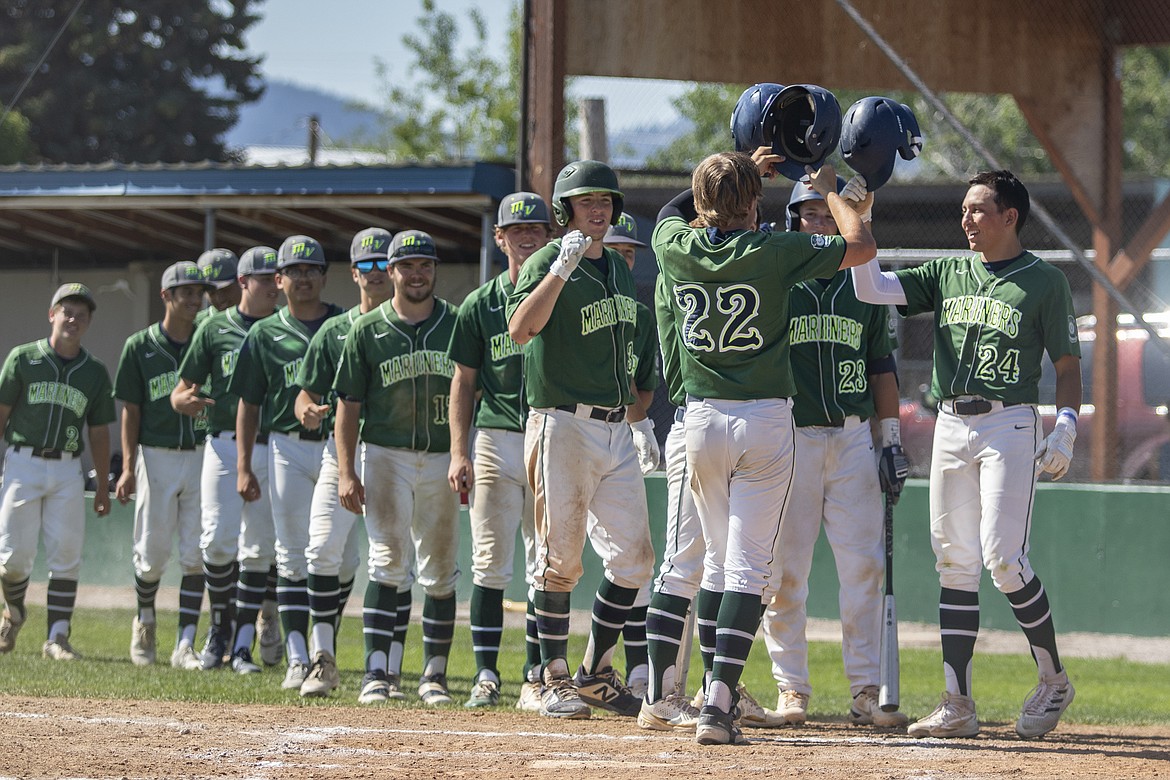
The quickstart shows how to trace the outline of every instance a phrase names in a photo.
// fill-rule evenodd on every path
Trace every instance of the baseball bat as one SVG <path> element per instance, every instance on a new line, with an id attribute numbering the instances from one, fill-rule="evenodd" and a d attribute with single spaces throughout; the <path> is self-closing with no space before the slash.
<path id="1" fill-rule="evenodd" d="M 880 673 L 879 706 L 882 711 L 889 712 L 897 711 L 900 703 L 899 655 L 897 618 L 893 582 L 893 534 L 894 502 L 888 492 L 885 496 L 884 531 L 885 561 L 885 589 L 883 603 L 883 626 L 880 650 Z"/>
<path id="2" fill-rule="evenodd" d="M 676 677 L 675 692 L 686 697 L 690 664 L 695 631 L 696 607 L 693 601 L 687 613 L 682 640 L 676 660 Z"/>

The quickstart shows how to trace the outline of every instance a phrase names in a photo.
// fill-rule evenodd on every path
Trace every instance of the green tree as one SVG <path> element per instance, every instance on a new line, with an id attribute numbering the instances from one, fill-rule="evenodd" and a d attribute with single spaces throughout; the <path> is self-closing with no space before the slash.
<path id="1" fill-rule="evenodd" d="M 454 14 L 438 10 L 434 0 L 424 0 L 422 14 L 417 21 L 418 32 L 402 36 L 403 47 L 414 58 L 407 74 L 418 79 L 409 84 L 391 83 L 387 63 L 375 58 L 376 71 L 386 95 L 383 112 L 386 130 L 378 137 L 346 140 L 387 151 L 405 159 L 479 159 L 514 160 L 518 135 L 521 13 L 519 4 L 511 4 L 508 48 L 506 62 L 488 49 L 486 20 L 481 10 L 473 7 L 467 16 L 475 42 L 467 49 L 459 48 L 459 24 Z"/>
<path id="2" fill-rule="evenodd" d="M 29 133 L 29 121 L 19 113 L 14 111 L 10 113 L 0 126 L 0 165 L 5 165 L 34 162 L 34 149 Z"/>
<path id="3" fill-rule="evenodd" d="M 27 121 L 38 159 L 48 162 L 182 162 L 232 159 L 221 136 L 237 122 L 239 105 L 258 99 L 264 89 L 258 70 L 259 59 L 246 55 L 243 33 L 259 18 L 253 11 L 263 0 L 88 0 L 74 17 L 16 105 Z M 1 4 L 4 23 L 0 27 L 0 98 L 7 106 L 74 6 L 74 0 L 6 0 Z"/>
<path id="4" fill-rule="evenodd" d="M 1170 176 L 1170 134 L 1166 130 L 1166 116 L 1170 115 L 1170 47 L 1127 49 L 1123 55 L 1123 170 L 1148 175 Z M 1031 130 L 1011 95 L 943 94 L 943 102 L 1004 165 L 1021 174 L 1051 173 L 1055 171 L 1049 156 Z M 747 85 L 697 84 L 672 101 L 678 112 L 692 123 L 692 129 L 647 159 L 647 167 L 657 169 L 688 170 L 708 154 L 731 147 L 727 124 L 738 98 Z M 922 176 L 962 177 L 986 166 L 980 156 L 924 97 L 914 92 L 888 91 L 886 95 L 913 108 L 926 141 L 921 166 Z M 840 89 L 836 93 L 843 112 L 858 99 L 870 93 Z M 840 164 L 839 153 L 832 160 Z"/>

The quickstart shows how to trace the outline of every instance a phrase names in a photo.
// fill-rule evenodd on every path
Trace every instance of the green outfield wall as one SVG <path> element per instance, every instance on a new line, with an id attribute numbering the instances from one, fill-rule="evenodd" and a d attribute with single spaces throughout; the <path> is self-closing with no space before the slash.
<path id="1" fill-rule="evenodd" d="M 1038 487 L 1031 539 L 1030 561 L 1048 590 L 1058 631 L 1085 631 L 1156 636 L 1170 636 L 1170 589 L 1165 585 L 1170 553 L 1170 486 L 1080 485 L 1043 484 Z M 937 619 L 938 585 L 929 538 L 926 480 L 910 480 L 897 508 L 895 524 L 895 585 L 900 620 L 934 623 Z M 133 586 L 131 543 L 134 507 L 115 504 L 111 514 L 103 519 L 88 513 L 81 585 Z M 808 610 L 811 617 L 837 618 L 837 581 L 831 551 L 822 533 L 815 551 Z M 985 573 L 981 593 L 981 625 L 993 628 L 1015 628 L 1015 623 L 1006 599 L 997 593 Z M 646 479 L 654 548 L 662 550 L 666 510 L 665 477 L 658 473 Z M 586 549 L 586 575 L 572 598 L 575 609 L 588 609 L 601 572 L 600 561 Z M 466 509 L 462 511 L 459 598 L 466 601 L 471 591 L 470 546 Z M 517 571 L 506 597 L 519 601 L 524 599 L 521 553 L 517 558 Z M 164 585 L 178 586 L 179 575 L 173 564 L 164 577 Z M 33 581 L 45 579 L 42 552 Z M 365 578 L 364 563 L 355 590 L 355 604 Z M 133 597 L 128 595 L 126 607 L 133 607 Z M 876 511 L 873 522 L 881 523 L 881 515 Z"/>

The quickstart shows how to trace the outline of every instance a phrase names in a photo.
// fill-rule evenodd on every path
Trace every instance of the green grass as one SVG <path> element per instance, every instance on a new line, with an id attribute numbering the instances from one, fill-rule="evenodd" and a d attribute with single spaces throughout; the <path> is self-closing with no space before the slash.
<path id="1" fill-rule="evenodd" d="M 30 604 L 30 615 L 14 653 L 0 657 L 0 692 L 9 695 L 334 707 L 356 705 L 356 693 L 362 673 L 361 623 L 357 618 L 345 618 L 340 636 L 338 661 L 342 674 L 342 690 L 329 699 L 304 701 L 294 692 L 280 689 L 284 667 L 269 668 L 262 674 L 242 677 L 227 671 L 211 673 L 185 672 L 169 668 L 169 657 L 175 635 L 176 614 L 160 612 L 159 664 L 149 669 L 135 668 L 127 658 L 132 614 L 130 610 L 81 610 L 76 617 L 71 642 L 85 657 L 80 663 L 60 663 L 41 658 L 45 621 L 43 608 Z M 1078 693 L 1064 721 L 1100 725 L 1170 725 L 1170 698 L 1150 693 L 1164 689 L 1170 665 L 1136 663 L 1120 660 L 1069 659 L 1068 666 Z M 975 653 L 974 690 L 982 723 L 1013 722 L 1022 702 L 1035 683 L 1035 666 L 1030 656 Z M 810 646 L 810 671 L 815 692 L 810 704 L 811 719 L 844 721 L 850 704 L 838 645 L 818 642 Z M 940 653 L 928 650 L 901 651 L 901 709 L 913 718 L 927 714 L 936 704 L 943 685 Z M 457 701 L 466 700 L 475 670 L 467 625 L 458 625 L 448 680 Z M 518 692 L 524 637 L 519 630 L 505 630 L 501 654 L 504 706 L 511 707 Z M 757 641 L 744 674 L 745 685 L 767 706 L 775 706 L 775 689 L 764 644 Z M 408 691 L 421 670 L 421 627 L 411 625 L 404 663 L 404 686 Z M 584 651 L 585 635 L 575 633 L 570 640 L 570 659 L 579 659 Z M 690 691 L 697 687 L 701 666 L 696 646 L 692 667 Z M 401 706 L 419 706 L 416 698 L 409 696 Z M 619 649 L 617 666 L 623 665 Z"/>

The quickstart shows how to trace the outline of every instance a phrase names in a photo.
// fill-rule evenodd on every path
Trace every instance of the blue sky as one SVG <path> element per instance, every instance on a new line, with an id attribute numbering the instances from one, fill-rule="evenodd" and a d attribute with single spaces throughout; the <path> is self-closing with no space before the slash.
<path id="1" fill-rule="evenodd" d="M 401 58 L 401 36 L 412 30 L 422 11 L 422 0 L 336 0 L 327 4 L 316 0 L 268 0 L 260 7 L 264 18 L 251 28 L 247 36 L 249 51 L 267 56 L 262 69 L 267 77 L 284 80 L 377 104 L 379 100 L 374 64 L 375 56 L 387 62 L 395 79 L 408 79 L 408 62 Z M 607 102 L 607 118 L 610 130 L 671 121 L 676 115 L 669 101 L 683 89 L 679 83 L 649 80 L 581 77 L 574 81 L 573 96 L 604 97 Z M 437 0 L 438 7 L 461 17 L 472 7 L 479 7 L 486 17 L 492 46 L 504 47 L 510 0 Z"/>

